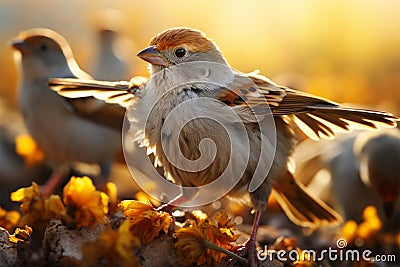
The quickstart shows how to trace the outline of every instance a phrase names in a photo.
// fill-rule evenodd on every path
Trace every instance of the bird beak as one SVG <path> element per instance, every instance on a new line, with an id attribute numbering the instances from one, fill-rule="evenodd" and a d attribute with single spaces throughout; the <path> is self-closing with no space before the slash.
<path id="1" fill-rule="evenodd" d="M 137 56 L 153 65 L 166 66 L 168 65 L 168 62 L 166 58 L 157 50 L 156 46 L 152 45 L 154 46 L 150 46 L 144 49 L 137 54 Z"/>
<path id="2" fill-rule="evenodd" d="M 28 51 L 28 47 L 24 41 L 20 39 L 16 38 L 14 39 L 13 39 L 9 42 L 10 46 L 11 46 L 15 49 L 21 52 L 22 53 L 26 53 Z"/>

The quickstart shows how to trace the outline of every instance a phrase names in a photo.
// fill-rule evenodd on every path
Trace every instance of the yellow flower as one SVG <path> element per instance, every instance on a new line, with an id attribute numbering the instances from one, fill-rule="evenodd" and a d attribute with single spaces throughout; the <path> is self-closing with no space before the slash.
<path id="1" fill-rule="evenodd" d="M 172 221 L 172 218 L 170 214 L 162 211 L 158 211 L 149 203 L 143 203 L 138 201 L 132 200 L 121 201 L 119 205 L 124 211 L 124 216 L 129 219 L 130 227 L 130 232 L 141 240 L 141 242 L 145 244 L 150 242 L 162 232 L 167 233 Z"/>
<path id="2" fill-rule="evenodd" d="M 31 187 L 21 188 L 11 194 L 11 201 L 23 202 L 20 206 L 21 211 L 23 215 L 18 225 L 29 225 L 36 229 L 34 230 L 40 231 L 44 230 L 48 223 L 52 219 L 58 219 L 62 218 L 65 214 L 65 209 L 63 204 L 59 196 L 53 195 L 46 199 L 42 197 L 39 190 L 39 186 L 33 182 Z"/>
<path id="3" fill-rule="evenodd" d="M 118 206 L 119 202 L 118 197 L 118 192 L 116 184 L 112 182 L 107 182 L 105 185 L 104 190 L 102 190 L 109 198 L 108 209 L 108 213 L 111 217 L 118 212 L 119 212 Z"/>
<path id="4" fill-rule="evenodd" d="M 311 267 L 315 265 L 314 259 L 313 259 L 309 253 L 305 253 L 304 251 L 299 248 L 296 248 L 297 254 L 298 256 L 299 254 L 299 259 L 293 262 L 292 265 L 292 266 L 299 267 Z"/>
<path id="5" fill-rule="evenodd" d="M 378 233 L 381 230 L 382 224 L 381 220 L 379 219 L 376 207 L 372 206 L 367 206 L 363 212 L 363 221 L 358 225 L 353 221 L 349 221 L 345 223 L 341 230 L 341 235 L 340 237 L 345 239 L 349 243 L 354 242 L 357 238 L 362 240 L 367 247 L 370 244 L 374 243 Z"/>
<path id="6" fill-rule="evenodd" d="M 364 210 L 363 214 L 364 222 L 365 223 L 366 223 L 371 230 L 371 232 L 375 233 L 379 231 L 381 229 L 382 225 L 382 223 L 380 219 L 379 218 L 378 213 L 376 207 L 372 206 L 367 206 Z"/>
<path id="7" fill-rule="evenodd" d="M 277 238 L 271 246 L 271 249 L 276 250 L 283 250 L 288 251 L 293 250 L 297 248 L 297 241 L 296 239 L 292 237 L 287 237 L 281 236 Z"/>
<path id="8" fill-rule="evenodd" d="M 340 237 L 344 239 L 348 242 L 350 243 L 354 241 L 354 240 L 357 236 L 357 228 L 358 226 L 356 222 L 351 220 L 349 221 L 347 221 L 342 227 L 340 233 L 341 231 Z"/>
<path id="9" fill-rule="evenodd" d="M 192 212 L 192 213 L 195 218 L 197 223 L 199 224 L 209 219 L 207 214 L 200 210 L 195 210 L 193 211 Z"/>
<path id="10" fill-rule="evenodd" d="M 104 230 L 99 236 L 97 240 L 87 243 L 82 246 L 83 262 L 89 266 L 96 266 L 101 258 L 105 263 L 105 266 L 120 266 L 124 267 L 133 266 L 139 266 L 139 262 L 134 252 L 134 247 L 140 247 L 140 242 L 138 238 L 133 236 L 129 231 L 130 226 L 128 221 L 124 221 L 119 227 L 118 231 L 114 231 L 109 227 Z"/>
<path id="11" fill-rule="evenodd" d="M 214 216 L 217 222 L 218 226 L 218 227 L 222 228 L 220 227 L 226 228 L 230 228 L 234 226 L 235 225 L 231 223 L 231 220 L 229 216 L 226 211 L 222 210 L 219 212 Z"/>
<path id="12" fill-rule="evenodd" d="M 227 213 L 223 210 L 219 211 L 214 217 L 216 219 L 217 223 L 217 225 L 220 231 L 226 234 L 234 239 L 235 242 L 238 237 L 239 237 L 239 235 L 235 235 L 233 231 L 235 230 L 235 224 L 233 223 L 231 223 L 231 219 Z M 234 241 L 229 241 L 232 242 Z"/>
<path id="13" fill-rule="evenodd" d="M 117 185 L 116 187 L 115 183 L 109 182 L 107 182 L 105 188 L 105 192 L 107 196 L 108 196 L 111 203 L 116 203 L 118 200 Z"/>
<path id="14" fill-rule="evenodd" d="M 216 225 L 212 224 L 208 221 L 204 221 L 200 226 L 205 236 L 206 240 L 214 244 L 227 250 L 231 250 L 233 247 L 232 242 L 235 242 L 238 236 L 233 234 L 231 231 L 226 228 L 221 228 L 223 229 L 218 228 Z M 209 250 L 208 253 L 215 262 L 220 262 L 226 255 L 214 250 Z"/>
<path id="15" fill-rule="evenodd" d="M 28 135 L 24 134 L 25 135 L 20 135 L 16 137 L 15 141 L 17 154 L 18 154 L 23 157 L 27 165 L 33 165 L 37 163 L 42 161 L 44 158 L 44 154 L 40 149 L 32 138 Z"/>
<path id="16" fill-rule="evenodd" d="M 190 265 L 194 263 L 201 265 L 207 263 L 208 265 L 212 265 L 221 261 L 227 254 L 222 253 L 220 248 L 226 252 L 233 248 L 233 242 L 237 241 L 238 235 L 233 235 L 233 224 L 230 223 L 230 219 L 225 211 L 219 212 L 215 217 L 217 224 L 212 223 L 205 213 L 198 211 L 191 212 L 193 213 L 195 220 L 191 226 L 178 229 L 175 234 L 175 235 L 178 240 L 175 245 L 175 246 L 181 265 Z"/>
<path id="17" fill-rule="evenodd" d="M 120 226 L 118 230 L 118 238 L 116 244 L 115 249 L 117 253 L 121 259 L 121 261 L 127 263 L 128 267 L 132 263 L 135 258 L 134 252 L 133 251 L 133 247 L 140 247 L 141 245 L 140 241 L 138 237 L 132 235 L 130 231 L 130 224 L 128 220 L 125 220 Z"/>
<path id="18" fill-rule="evenodd" d="M 11 193 L 11 197 L 10 197 L 12 201 L 21 202 L 22 202 L 20 208 L 23 213 L 29 212 L 29 208 L 30 208 L 32 202 L 36 199 L 40 199 L 41 195 L 39 190 L 39 186 L 34 182 L 33 181 L 32 186 L 24 188 L 21 188 L 16 191 Z"/>
<path id="19" fill-rule="evenodd" d="M 18 228 L 15 230 L 14 234 L 10 235 L 8 240 L 14 243 L 29 241 L 30 240 L 30 236 L 32 232 L 32 228 L 28 227 L 30 226 L 25 225 L 24 229 Z"/>
<path id="20" fill-rule="evenodd" d="M 208 248 L 205 243 L 205 238 L 204 234 L 200 228 L 195 223 L 190 227 L 188 227 L 177 229 L 175 236 L 178 240 L 175 244 L 175 246 L 179 261 L 180 264 L 184 266 L 189 266 L 195 263 L 201 265 L 207 262 L 207 252 Z"/>
<path id="21" fill-rule="evenodd" d="M 271 246 L 270 249 L 276 251 L 283 250 L 287 252 L 293 251 L 297 251 L 298 259 L 293 261 L 290 266 L 303 267 L 310 267 L 315 265 L 315 259 L 311 256 L 309 252 L 304 251 L 298 247 L 297 241 L 294 237 L 289 237 L 279 236 Z"/>
<path id="22" fill-rule="evenodd" d="M 105 223 L 105 216 L 108 212 L 108 204 L 109 198 L 104 192 L 97 191 L 90 178 L 86 177 L 78 178 L 80 177 L 72 177 L 66 186 L 65 186 L 63 191 L 64 195 L 64 203 L 66 204 L 68 211 L 68 215 L 70 216 L 69 223 L 74 223 L 78 227 L 94 225 L 96 222 Z"/>
<path id="23" fill-rule="evenodd" d="M 135 195 L 135 199 L 141 202 L 146 202 L 150 201 L 154 206 L 160 206 L 161 204 L 161 202 L 153 198 L 149 195 L 146 193 L 142 191 L 138 191 Z"/>
<path id="24" fill-rule="evenodd" d="M 5 210 L 0 207 L 0 227 L 2 227 L 8 230 L 9 231 L 14 227 L 16 226 L 20 218 L 20 216 L 19 212 L 15 211 L 7 211 Z"/>

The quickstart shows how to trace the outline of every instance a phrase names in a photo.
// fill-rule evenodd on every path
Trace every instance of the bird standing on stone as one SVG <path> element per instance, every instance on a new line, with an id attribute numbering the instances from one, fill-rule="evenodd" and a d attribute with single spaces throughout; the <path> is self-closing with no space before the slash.
<path id="1" fill-rule="evenodd" d="M 115 104 L 117 98 L 122 99 L 121 104 L 127 107 L 131 130 L 139 143 L 155 156 L 155 164 L 164 168 L 164 176 L 182 186 L 200 187 L 215 181 L 221 176 L 231 160 L 234 160 L 227 177 L 240 175 L 237 183 L 229 193 L 229 197 L 250 204 L 256 210 L 252 233 L 240 253 L 247 254 L 251 266 L 256 266 L 256 236 L 260 218 L 265 208 L 272 189 L 283 209 L 293 221 L 301 225 L 316 225 L 336 223 L 340 220 L 337 214 L 321 201 L 306 193 L 303 186 L 295 181 L 289 169 L 288 164 L 296 143 L 296 139 L 292 126 L 297 125 L 313 138 L 332 137 L 337 129 L 348 130 L 355 124 L 360 124 L 366 127 L 376 128 L 376 124 L 395 126 L 397 118 L 388 113 L 346 108 L 325 99 L 277 85 L 264 76 L 255 73 L 245 74 L 231 68 L 215 43 L 200 31 L 188 28 L 171 28 L 157 35 L 150 41 L 150 46 L 138 53 L 139 57 L 149 63 L 150 77 L 147 82 L 118 83 L 89 81 L 70 79 L 53 79 L 48 82 L 59 94 L 69 97 L 93 95 L 98 98 Z M 196 171 L 188 170 L 204 156 L 213 159 L 209 165 Z M 210 148 L 203 141 L 210 139 L 214 142 L 215 157 L 209 155 Z M 191 163 L 180 165 L 180 153 Z M 244 163 L 244 168 L 239 174 L 235 172 L 235 167 Z M 254 179 L 260 172 L 265 174 L 261 180 Z M 271 119 L 273 125 L 267 123 L 267 128 L 262 124 Z M 177 144 L 172 140 L 177 136 Z"/>

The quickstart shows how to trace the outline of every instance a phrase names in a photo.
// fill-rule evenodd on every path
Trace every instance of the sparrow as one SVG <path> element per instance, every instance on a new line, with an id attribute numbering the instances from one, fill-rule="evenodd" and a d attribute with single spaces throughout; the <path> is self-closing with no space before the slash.
<path id="1" fill-rule="evenodd" d="M 299 126 L 306 134 L 315 139 L 323 137 L 332 138 L 337 130 L 349 131 L 356 124 L 375 129 L 379 123 L 392 128 L 398 119 L 389 113 L 345 108 L 334 102 L 315 96 L 277 85 L 267 78 L 254 72 L 246 74 L 233 69 L 228 63 L 215 43 L 202 32 L 194 29 L 181 27 L 169 29 L 158 34 L 151 40 L 149 46 L 136 55 L 149 63 L 150 78 L 146 80 L 133 78 L 130 82 L 115 82 L 66 79 L 49 79 L 49 85 L 61 95 L 72 98 L 90 95 L 111 103 L 119 102 L 123 106 L 128 108 L 127 114 L 130 125 L 130 131 L 135 137 L 136 142 L 147 149 L 147 153 L 154 156 L 155 165 L 164 169 L 164 176 L 175 183 L 189 187 L 201 187 L 217 180 L 224 172 L 224 167 L 231 166 L 227 176 L 233 176 L 240 171 L 239 181 L 228 194 L 228 197 L 247 203 L 255 209 L 253 229 L 247 242 L 241 247 L 240 254 L 247 255 L 251 266 L 256 266 L 256 237 L 260 219 L 272 190 L 275 196 L 288 216 L 297 224 L 305 226 L 331 224 L 340 222 L 340 216 L 324 203 L 306 192 L 305 188 L 294 179 L 289 165 L 291 155 L 296 145 L 296 137 L 292 128 Z M 213 159 L 209 165 L 192 171 L 190 164 L 202 157 Z M 215 154 L 209 153 L 212 149 L 203 140 L 213 140 Z M 267 170 L 261 180 L 254 179 L 259 170 Z M 185 157 L 176 161 L 174 157 L 179 153 Z M 179 166 L 180 161 L 185 162 L 185 158 L 192 162 Z M 243 171 L 235 167 L 244 163 Z M 170 201 L 175 205 L 183 202 L 176 200 Z M 178 143 L 171 141 L 177 136 Z M 229 165 L 232 157 L 233 164 Z"/>
<path id="2" fill-rule="evenodd" d="M 98 30 L 98 42 L 99 46 L 96 57 L 95 63 L 93 69 L 93 75 L 95 79 L 114 81 L 118 81 L 123 80 L 128 78 L 130 74 L 130 63 L 128 58 L 122 56 L 118 48 L 121 48 L 117 44 L 122 41 L 119 33 L 115 30 L 111 28 L 103 28 Z M 124 45 L 128 45 L 129 40 L 125 40 Z"/>
<path id="3" fill-rule="evenodd" d="M 363 212 L 367 206 L 375 206 L 382 221 L 385 230 L 391 231 L 398 227 L 398 223 L 394 228 L 392 224 L 399 216 L 400 171 L 398 166 L 400 161 L 400 135 L 399 127 L 377 131 L 355 131 L 350 134 L 343 134 L 333 140 L 324 140 L 317 143 L 309 140 L 305 141 L 298 146 L 294 154 L 297 165 L 295 175 L 297 179 L 306 184 L 313 183 L 315 179 L 324 177 L 327 182 L 322 191 L 332 190 L 333 195 L 322 195 L 322 199 L 333 198 L 332 202 L 337 204 L 337 209 L 342 210 L 346 221 L 351 220 L 361 223 L 363 219 Z M 357 196 L 357 202 L 354 201 L 354 196 Z M 321 190 L 321 185 L 317 188 Z"/>
<path id="4" fill-rule="evenodd" d="M 66 40 L 57 33 L 49 29 L 37 28 L 21 32 L 18 36 L 11 41 L 12 48 L 16 50 L 15 57 L 19 70 L 18 104 L 28 131 L 48 159 L 52 169 L 52 174 L 40 191 L 45 195 L 50 195 L 65 178 L 71 164 L 77 162 L 100 165 L 100 177 L 108 178 L 114 154 L 119 149 L 121 141 L 121 129 L 122 121 L 115 120 L 116 115 L 119 119 L 125 112 L 118 106 L 108 105 L 97 99 L 90 97 L 75 99 L 69 99 L 61 96 L 51 90 L 47 84 L 49 78 L 67 78 L 92 79 L 89 75 L 80 69 Z M 107 113 L 113 121 L 106 122 L 101 115 Z"/>
<path id="5" fill-rule="evenodd" d="M 120 81 L 130 78 L 135 69 L 132 59 L 134 48 L 134 43 L 123 34 L 123 27 L 126 16 L 121 11 L 113 9 L 104 9 L 94 12 L 92 19 L 92 26 L 95 33 L 97 47 L 93 61 L 92 72 L 90 72 L 96 80 Z"/>
<path id="6" fill-rule="evenodd" d="M 296 163 L 296 169 L 294 174 L 297 180 L 308 186 L 317 183 L 320 193 L 318 195 L 321 199 L 330 203 L 335 203 L 334 208 L 342 213 L 344 221 L 353 220 L 360 224 L 363 220 L 363 212 L 366 207 L 370 205 L 379 207 L 379 200 L 372 190 L 362 182 L 359 171 L 360 164 L 354 153 L 354 144 L 357 137 L 362 131 L 354 131 L 348 135 L 346 133 L 336 136 L 334 140 L 321 140 L 316 142 L 309 139 L 305 140 L 298 145 L 293 156 Z M 332 194 L 324 194 L 324 192 L 332 192 Z M 353 201 L 356 194 L 357 202 Z M 321 185 L 322 180 L 326 182 Z"/>
<path id="7" fill-rule="evenodd" d="M 372 189 L 383 202 L 383 206 L 385 214 L 388 219 L 392 217 L 396 202 L 399 198 L 400 194 L 400 130 L 396 128 L 394 129 L 385 129 L 385 131 L 377 132 L 364 132 L 358 135 L 354 144 L 354 153 L 359 165 L 359 171 L 361 179 L 364 183 Z"/>

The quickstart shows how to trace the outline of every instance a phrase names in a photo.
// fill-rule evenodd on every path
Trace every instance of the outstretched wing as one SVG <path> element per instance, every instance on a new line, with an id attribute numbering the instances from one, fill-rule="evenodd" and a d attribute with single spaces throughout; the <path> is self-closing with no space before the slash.
<path id="1" fill-rule="evenodd" d="M 92 96 L 96 98 L 112 104 L 118 104 L 126 108 L 134 97 L 137 90 L 143 88 L 147 80 L 146 78 L 138 76 L 133 78 L 129 82 L 125 81 L 115 82 L 102 81 L 67 78 L 55 78 L 49 79 L 48 84 L 51 88 L 59 94 L 68 98 L 79 98 Z"/>
<path id="2" fill-rule="evenodd" d="M 317 140 L 321 138 L 333 138 L 338 131 L 348 131 L 354 128 L 371 128 L 375 129 L 379 126 L 388 127 L 394 127 L 399 119 L 389 113 L 370 110 L 346 108 L 334 102 L 312 95 L 277 85 L 264 76 L 257 74 L 253 72 L 244 76 L 240 76 L 233 81 L 231 88 L 227 89 L 222 89 L 217 98 L 229 105 L 236 107 L 242 107 L 247 113 L 250 107 L 253 112 L 262 114 L 263 111 L 268 110 L 264 113 L 272 112 L 273 116 L 285 116 L 291 118 L 304 133 L 311 138 Z M 248 78 L 246 82 L 244 78 Z"/>

